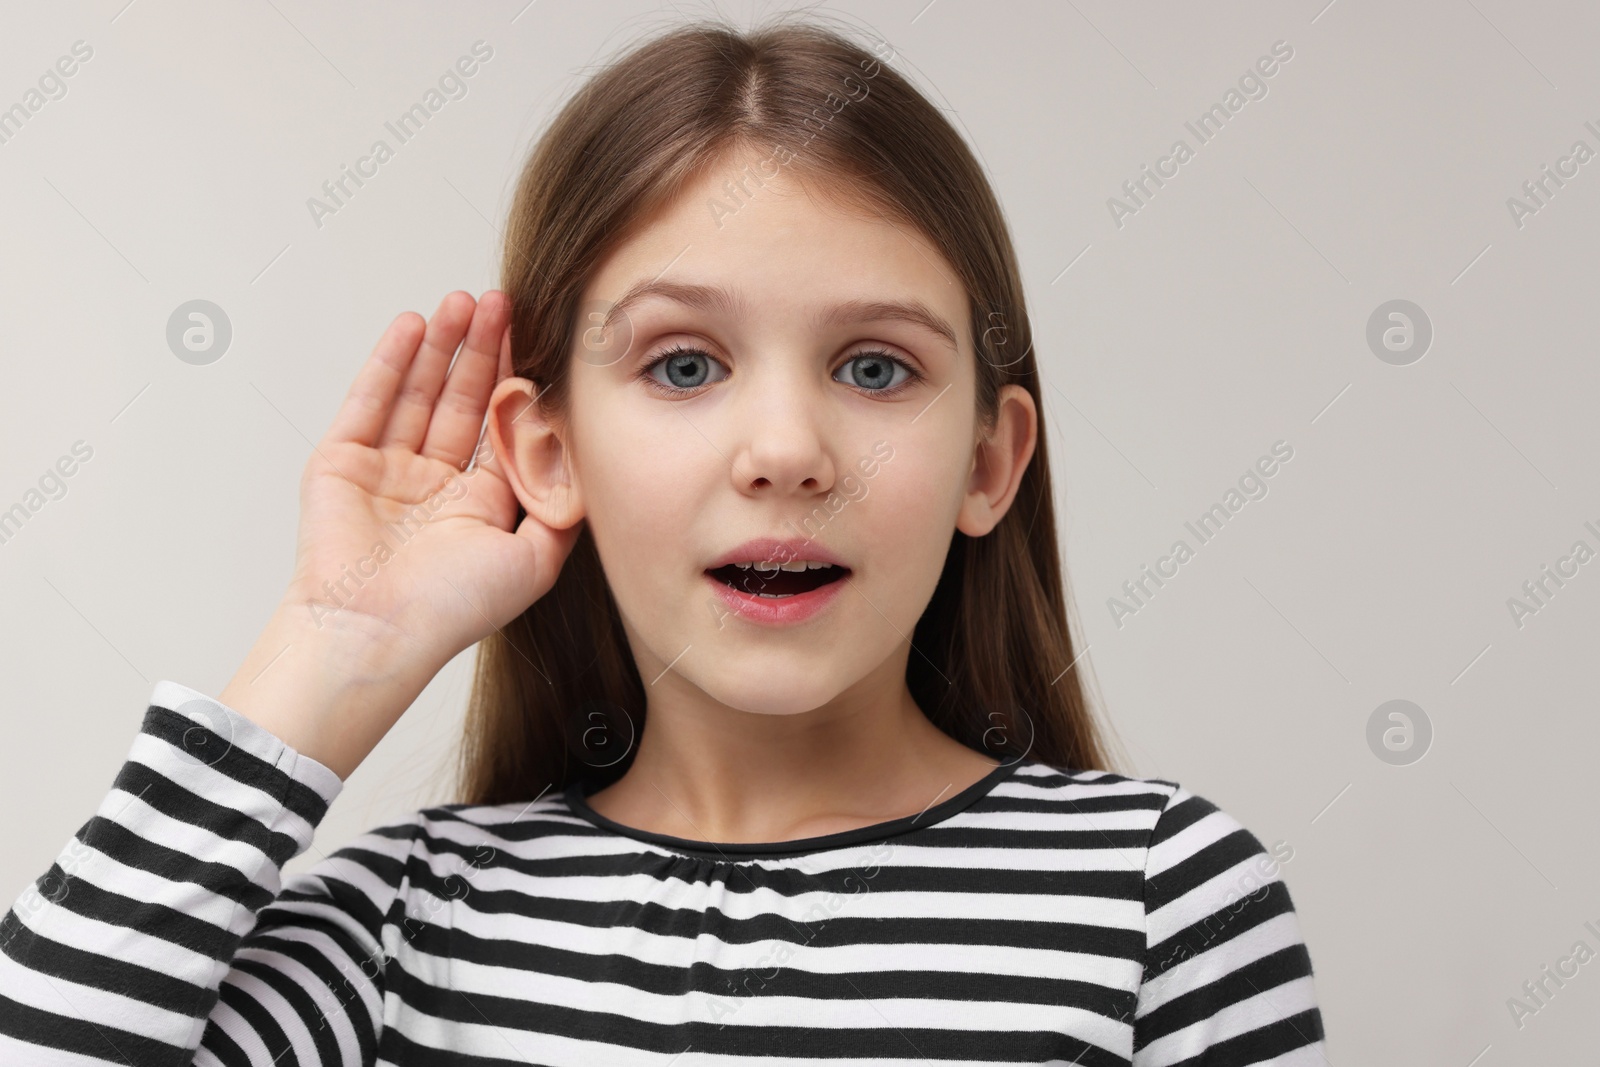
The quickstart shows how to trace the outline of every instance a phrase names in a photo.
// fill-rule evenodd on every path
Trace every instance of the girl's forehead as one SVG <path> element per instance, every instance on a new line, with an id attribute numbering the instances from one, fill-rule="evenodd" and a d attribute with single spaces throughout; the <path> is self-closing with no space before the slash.
<path id="1" fill-rule="evenodd" d="M 603 334 L 618 323 L 631 324 L 635 316 L 649 316 L 649 308 L 687 309 L 729 324 L 750 324 L 761 318 L 781 317 L 798 321 L 811 330 L 827 332 L 871 326 L 892 326 L 896 334 L 918 338 L 918 347 L 941 348 L 956 356 L 961 350 L 960 318 L 904 286 L 887 286 L 880 291 L 863 291 L 824 285 L 802 293 L 783 293 L 781 300 L 762 299 L 737 285 L 659 278 L 634 282 L 616 298 L 600 307 L 599 331 Z"/>
<path id="2" fill-rule="evenodd" d="M 771 248 L 771 243 L 888 242 L 891 238 L 915 246 L 922 255 L 939 253 L 918 227 L 875 204 L 875 198 L 843 177 L 830 177 L 789 167 L 760 167 L 750 161 L 757 157 L 735 156 L 704 169 L 653 210 L 630 225 L 626 246 L 657 242 L 713 242 L 732 248 L 742 240 Z"/>
<path id="3" fill-rule="evenodd" d="M 821 201 L 796 184 L 771 182 L 735 204 L 714 181 L 715 173 L 697 183 L 652 216 L 640 221 L 592 273 L 587 295 L 592 300 L 616 302 L 638 288 L 655 284 L 690 284 L 717 290 L 725 300 L 704 299 L 705 310 L 733 310 L 735 293 L 760 294 L 761 299 L 810 304 L 819 302 L 916 300 L 947 320 L 960 316 L 966 297 L 953 268 L 934 244 L 916 228 L 884 216 Z"/>

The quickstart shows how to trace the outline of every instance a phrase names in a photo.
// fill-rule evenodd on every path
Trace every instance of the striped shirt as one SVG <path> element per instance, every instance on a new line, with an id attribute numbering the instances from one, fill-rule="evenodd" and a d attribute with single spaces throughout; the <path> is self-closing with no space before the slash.
<path id="1" fill-rule="evenodd" d="M 605 1067 L 838 1064 L 1325 1065 L 1311 963 L 1274 853 L 1230 816 L 1172 781 L 1053 767 L 1024 756 L 916 815 L 820 837 L 766 845 L 697 842 L 629 829 L 591 810 L 578 786 L 513 805 L 438 805 L 374 829 L 287 880 L 281 866 L 311 847 L 314 829 L 344 785 L 337 776 L 232 709 L 190 688 L 162 679 L 110 794 L 0 923 L 0 1062 L 32 1065 L 407 1064 Z"/>

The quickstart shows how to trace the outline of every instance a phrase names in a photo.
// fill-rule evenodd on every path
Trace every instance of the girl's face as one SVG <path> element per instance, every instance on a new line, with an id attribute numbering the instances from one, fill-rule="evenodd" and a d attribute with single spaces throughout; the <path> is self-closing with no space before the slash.
<path id="1" fill-rule="evenodd" d="M 748 713 L 785 714 L 901 692 L 914 625 L 930 600 L 956 528 L 977 536 L 991 529 L 1011 499 L 1020 471 L 988 472 L 976 460 L 975 370 L 966 293 L 945 258 L 911 227 L 817 203 L 773 160 L 752 156 L 718 167 L 603 261 L 585 291 L 571 356 L 570 411 L 564 434 L 573 500 L 586 517 L 650 700 L 711 700 Z M 709 573 L 730 555 L 742 561 L 772 560 L 767 569 L 721 570 L 755 594 L 800 588 L 833 571 L 798 580 L 771 567 L 789 560 L 834 560 L 849 571 L 820 591 L 786 600 L 751 598 Z M 739 547 L 763 537 L 796 543 L 773 554 Z M 1032 446 L 1032 401 L 1026 398 L 1028 455 Z"/>

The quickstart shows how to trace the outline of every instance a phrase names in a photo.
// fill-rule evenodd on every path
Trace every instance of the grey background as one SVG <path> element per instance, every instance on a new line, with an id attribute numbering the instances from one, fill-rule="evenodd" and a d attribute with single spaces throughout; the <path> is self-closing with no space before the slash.
<path id="1" fill-rule="evenodd" d="M 1600 561 L 1590 562 L 1519 628 L 1506 602 L 1600 524 L 1592 261 L 1600 219 L 1600 159 L 1587 164 L 1519 229 L 1506 202 L 1600 123 L 1600 13 L 1588 4 L 1502 0 L 1182 4 L 883 2 L 831 6 L 894 45 L 896 66 L 948 110 L 985 162 L 1017 238 L 1042 367 L 1067 569 L 1100 698 L 1138 773 L 1177 779 L 1294 854 L 1282 871 L 1301 915 L 1335 1062 L 1464 1066 L 1555 1062 L 1595 1046 L 1600 963 L 1587 963 L 1519 1030 L 1506 1002 L 1581 940 L 1600 950 L 1600 865 L 1595 854 L 1593 647 L 1600 610 Z M 10 107 L 80 38 L 94 54 L 0 151 L 3 203 L 0 509 L 11 507 L 80 439 L 94 454 L 0 551 L 8 694 L 0 786 L 8 817 L 0 889 L 11 900 L 46 868 L 111 785 L 158 677 L 220 693 L 259 631 L 290 573 L 300 470 L 378 334 L 401 309 L 430 314 L 446 291 L 496 285 L 497 232 L 526 149 L 593 62 L 706 6 L 516 0 L 462 6 L 117 1 L 7 8 L 0 44 L 0 107 Z M 453 661 L 352 778 L 296 871 L 374 823 L 445 797 L 471 652 Z M 315 226 L 305 204 L 481 38 L 495 55 L 336 215 Z M 1137 614 L 1117 624 L 1106 604 L 1281 439 L 1294 456 Z M 1254 99 L 1119 228 L 1106 202 L 1160 156 L 1278 40 L 1295 50 Z M 1435 333 L 1424 358 L 1401 367 L 1378 359 L 1365 339 L 1374 308 L 1398 298 L 1421 306 Z M 166 343 L 168 316 L 197 298 L 216 303 L 232 322 L 230 349 L 206 366 L 177 359 Z M 1368 745 L 1374 709 L 1399 698 L 1420 706 L 1433 730 L 1424 758 L 1394 766 Z M 721 3 L 743 25 L 781 4 Z"/>

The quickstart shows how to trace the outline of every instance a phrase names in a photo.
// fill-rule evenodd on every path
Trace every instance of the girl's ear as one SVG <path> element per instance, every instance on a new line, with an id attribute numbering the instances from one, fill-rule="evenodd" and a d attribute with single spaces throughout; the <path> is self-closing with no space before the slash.
<path id="1" fill-rule="evenodd" d="M 1012 383 L 1001 387 L 997 400 L 998 411 L 994 431 L 976 445 L 966 493 L 957 520 L 957 529 L 970 536 L 983 536 L 995 527 L 1011 505 L 1036 444 L 1036 409 L 1032 395 L 1023 386 Z"/>
<path id="2" fill-rule="evenodd" d="M 527 513 L 553 529 L 567 529 L 585 517 L 581 497 L 570 467 L 570 456 L 561 431 L 546 420 L 536 399 L 540 388 L 530 379 L 505 376 L 496 384 L 488 405 L 488 429 L 494 453 L 513 493 Z"/>

